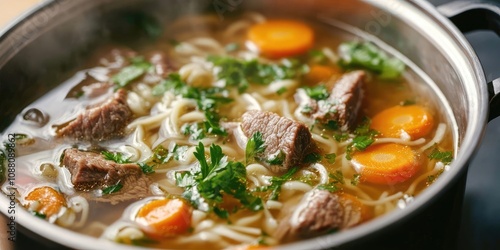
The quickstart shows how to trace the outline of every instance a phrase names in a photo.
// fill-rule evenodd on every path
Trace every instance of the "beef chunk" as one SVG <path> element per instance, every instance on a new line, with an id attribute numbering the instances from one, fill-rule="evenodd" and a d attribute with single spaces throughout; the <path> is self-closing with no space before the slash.
<path id="1" fill-rule="evenodd" d="M 132 116 L 132 112 L 128 106 L 126 100 L 127 95 L 125 90 L 121 89 L 115 93 L 113 98 L 99 106 L 88 109 L 79 115 L 76 119 L 71 121 L 65 126 L 57 130 L 57 136 L 76 138 L 78 140 L 101 141 L 122 135 L 124 129 Z"/>
<path id="2" fill-rule="evenodd" d="M 306 195 L 301 202 L 301 203 L 290 218 L 290 233 L 294 235 L 298 235 L 301 237 L 309 237 L 318 235 L 328 231 L 337 229 L 343 224 L 343 208 L 339 201 L 339 197 L 335 194 L 330 193 L 329 191 L 316 189 Z"/>
<path id="3" fill-rule="evenodd" d="M 316 101 L 309 98 L 305 102 L 308 105 L 311 118 L 318 121 L 323 124 L 326 124 L 332 121 L 335 122 L 342 131 L 346 131 L 352 129 L 356 122 L 363 98 L 363 88 L 365 73 L 364 71 L 359 70 L 344 74 L 335 84 L 329 97 L 325 100 Z M 295 98 L 301 100 L 304 104 L 304 98 Z"/>
<path id="4" fill-rule="evenodd" d="M 295 166 L 301 164 L 304 158 L 314 148 L 314 143 L 312 140 L 311 134 L 307 127 L 303 124 L 280 116 L 272 112 L 256 111 L 248 111 L 242 115 L 241 127 L 245 136 L 250 137 L 259 130 L 262 134 L 262 137 L 265 143 L 266 147 L 262 157 L 266 163 L 268 168 L 275 173 L 283 173 Z M 278 157 L 284 158 L 273 163 L 269 163 L 269 161 Z"/>
<path id="5" fill-rule="evenodd" d="M 134 163 L 120 164 L 110 160 L 106 160 L 103 156 L 97 153 L 80 151 L 74 148 L 64 150 L 63 164 L 69 171 L 72 175 L 71 180 L 74 185 L 75 189 L 86 191 L 101 187 L 114 185 L 128 176 L 137 176 L 142 174 L 140 167 Z"/>
<path id="6" fill-rule="evenodd" d="M 327 233 L 334 230 L 340 230 L 348 228 L 358 224 L 363 221 L 363 212 L 360 204 L 354 204 L 353 200 L 343 195 L 336 193 L 332 193 L 326 190 L 315 189 L 306 193 L 295 209 L 292 209 L 290 214 L 286 215 L 280 224 L 275 234 L 278 239 L 287 240 L 301 238 L 308 238 Z"/>

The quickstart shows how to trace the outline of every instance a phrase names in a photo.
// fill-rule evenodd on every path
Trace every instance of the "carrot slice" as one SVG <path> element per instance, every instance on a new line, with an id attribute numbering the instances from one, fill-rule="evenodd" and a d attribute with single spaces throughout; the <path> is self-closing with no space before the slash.
<path id="1" fill-rule="evenodd" d="M 310 68 L 309 72 L 306 74 L 305 78 L 306 82 L 310 83 L 312 85 L 316 85 L 322 82 L 325 82 L 331 78 L 337 72 L 331 67 L 323 65 L 311 65 Z"/>
<path id="2" fill-rule="evenodd" d="M 305 53 L 307 51 L 313 46 L 314 40 L 314 33 L 311 27 L 301 22 L 290 20 L 272 20 L 254 25 L 248 30 L 248 38 L 257 48 L 262 55 L 272 58 L 277 58 L 293 56 Z"/>
<path id="3" fill-rule="evenodd" d="M 162 199 L 151 201 L 144 205 L 137 213 L 136 220 L 143 230 L 150 236 L 154 238 L 161 238 L 181 234 L 187 231 L 191 224 L 191 208 L 187 203 L 180 199 Z"/>
<path id="4" fill-rule="evenodd" d="M 406 133 L 413 139 L 422 137 L 428 134 L 432 130 L 434 123 L 433 117 L 427 109 L 418 105 L 400 106 L 398 105 L 385 110 L 379 113 L 373 117 L 371 124 L 372 129 L 379 131 L 382 136 L 399 138 Z"/>
<path id="5" fill-rule="evenodd" d="M 36 188 L 29 193 L 24 199 L 30 204 L 34 202 L 39 202 L 39 206 L 35 208 L 35 211 L 48 217 L 58 213 L 63 206 L 66 206 L 66 201 L 62 194 L 53 188 L 48 186 L 44 186 Z"/>
<path id="6" fill-rule="evenodd" d="M 377 144 L 370 146 L 364 151 L 356 152 L 352 158 L 352 162 L 355 167 L 361 174 L 361 181 L 378 184 L 394 184 L 406 181 L 412 177 L 419 170 L 419 166 L 416 155 L 410 147 L 393 143 L 387 143 L 385 144 Z"/>

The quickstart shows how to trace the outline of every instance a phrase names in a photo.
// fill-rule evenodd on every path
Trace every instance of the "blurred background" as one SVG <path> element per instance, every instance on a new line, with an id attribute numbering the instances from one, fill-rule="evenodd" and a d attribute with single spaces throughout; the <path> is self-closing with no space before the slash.
<path id="1" fill-rule="evenodd" d="M 460 231 L 457 244 L 459 250 L 472 249 L 500 249 L 500 119 L 495 119 L 487 125 L 483 141 L 476 155 L 473 159 L 469 167 L 462 211 Z M 491 81 L 500 77 L 500 38 L 492 32 L 481 31 L 465 34 L 478 55 L 484 68 L 487 81 Z M 9 22 L 16 19 L 20 13 L 41 2 L 41 0 L 0 0 L 0 30 Z M 15 249 L 54 249 L 41 247 L 35 242 L 23 235 L 18 235 L 18 243 Z M 436 6 L 451 2 L 450 0 L 428 0 Z M 489 1 L 500 6 L 500 1 Z M 1 243 L 0 249 L 4 249 Z"/>

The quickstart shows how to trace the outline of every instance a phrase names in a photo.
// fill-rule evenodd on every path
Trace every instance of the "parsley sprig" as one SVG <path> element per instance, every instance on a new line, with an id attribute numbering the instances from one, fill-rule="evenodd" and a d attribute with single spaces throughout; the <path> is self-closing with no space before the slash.
<path id="1" fill-rule="evenodd" d="M 248 141 L 246 146 L 245 153 L 246 163 L 247 165 L 255 160 L 255 159 L 259 157 L 257 156 L 264 152 L 266 147 L 263 140 L 261 132 L 257 131 L 252 136 Z"/>
<path id="2" fill-rule="evenodd" d="M 227 156 L 224 155 L 220 146 L 213 144 L 209 147 L 210 155 L 209 161 L 205 155 L 205 146 L 200 142 L 194 153 L 199 163 L 199 169 L 194 171 L 177 172 L 175 176 L 177 185 L 185 189 L 182 196 L 189 201 L 194 207 L 203 211 L 211 211 L 221 218 L 228 218 L 230 212 L 221 206 L 223 202 L 223 197 L 226 195 L 232 196 L 240 202 L 242 206 L 250 210 L 255 211 L 261 210 L 263 206 L 262 200 L 247 191 L 246 180 L 246 169 L 242 163 L 238 162 L 228 161 Z"/>
<path id="3" fill-rule="evenodd" d="M 112 81 L 119 87 L 124 87 L 147 72 L 148 71 L 153 69 L 151 63 L 145 61 L 143 57 L 136 57 L 131 59 L 131 64 L 125 67 L 112 77 Z"/>
<path id="4" fill-rule="evenodd" d="M 121 153 L 119 152 L 115 152 L 103 151 L 101 153 L 104 157 L 104 159 L 113 161 L 120 164 L 133 163 L 129 160 L 130 158 L 131 157 L 127 158 Z"/>
<path id="5" fill-rule="evenodd" d="M 377 74 L 380 78 L 389 80 L 394 79 L 398 79 L 404 70 L 406 65 L 400 60 L 394 57 L 390 57 L 379 48 L 369 42 L 363 42 L 353 41 L 342 43 L 339 47 L 339 54 L 341 58 L 339 61 L 340 66 L 347 68 L 361 68 L 366 69 Z"/>
<path id="6" fill-rule="evenodd" d="M 180 77 L 180 75 L 176 73 L 172 73 L 163 81 L 154 87 L 152 93 L 157 96 L 161 95 L 168 91 L 173 91 L 174 94 L 179 95 L 185 98 L 192 99 L 196 101 L 198 109 L 204 112 L 206 119 L 203 123 L 195 123 L 186 125 L 182 130 L 185 135 L 191 135 L 191 139 L 196 140 L 203 139 L 208 134 L 226 136 L 227 134 L 224 128 L 219 125 L 220 117 L 217 110 L 220 105 L 229 103 L 233 101 L 231 98 L 226 97 L 226 90 L 217 87 L 203 88 L 198 88 L 187 85 Z"/>
<path id="7" fill-rule="evenodd" d="M 453 158 L 453 153 L 450 151 L 440 151 L 437 145 L 438 144 L 435 144 L 433 149 L 429 155 L 428 158 L 430 159 L 434 159 L 442 162 L 443 164 L 448 165 L 452 162 Z"/>
<path id="8" fill-rule="evenodd" d="M 338 185 L 339 184 L 345 184 L 344 176 L 343 175 L 342 171 L 338 170 L 337 169 L 334 173 L 330 173 L 329 176 L 330 182 L 326 184 L 322 184 L 317 187 L 319 189 L 327 190 L 331 192 L 335 192 L 341 189 Z"/>
<path id="9" fill-rule="evenodd" d="M 294 167 L 290 169 L 286 173 L 281 176 L 275 176 L 270 179 L 270 184 L 271 185 L 258 187 L 253 191 L 258 192 L 266 192 L 270 191 L 269 199 L 272 200 L 278 200 L 281 190 L 282 185 L 287 181 L 292 180 L 292 176 L 300 169 L 298 167 Z"/>
<path id="10" fill-rule="evenodd" d="M 226 85 L 236 87 L 241 94 L 243 92 L 248 88 L 250 84 L 254 84 L 267 85 L 276 80 L 289 79 L 294 79 L 305 73 L 307 71 L 307 67 L 294 60 L 285 60 L 280 64 L 267 64 L 261 63 L 255 59 L 247 61 L 230 57 L 216 56 L 209 56 L 207 60 L 211 62 L 216 66 L 221 68 L 217 75 L 219 80 L 224 80 Z"/>
<path id="11" fill-rule="evenodd" d="M 356 151 L 363 151 L 375 141 L 375 136 L 379 133 L 371 128 L 370 127 L 371 120 L 365 117 L 363 121 L 353 132 L 354 136 L 351 143 L 347 146 L 346 153 L 346 159 L 350 160 L 352 158 L 352 154 Z M 333 137 L 338 141 L 342 141 L 350 137 L 348 134 L 342 133 L 343 134 L 338 134 Z"/>

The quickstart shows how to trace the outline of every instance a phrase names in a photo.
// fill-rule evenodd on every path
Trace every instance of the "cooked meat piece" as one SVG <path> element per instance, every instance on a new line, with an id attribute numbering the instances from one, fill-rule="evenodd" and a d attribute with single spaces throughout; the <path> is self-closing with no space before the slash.
<path id="1" fill-rule="evenodd" d="M 330 191 L 316 189 L 308 193 L 302 200 L 300 204 L 290 218 L 290 233 L 302 237 L 308 237 L 318 235 L 322 233 L 326 233 L 327 231 L 337 229 L 342 225 L 343 221 L 344 212 L 341 204 L 340 204 L 338 195 L 328 192 Z"/>
<path id="2" fill-rule="evenodd" d="M 120 89 L 115 94 L 113 98 L 99 106 L 88 109 L 79 115 L 75 120 L 71 121 L 65 126 L 57 130 L 57 136 L 70 137 L 78 140 L 97 141 L 101 141 L 122 135 L 124 129 L 132 116 L 132 112 L 128 106 L 126 100 L 126 90 Z"/>
<path id="3" fill-rule="evenodd" d="M 71 180 L 76 190 L 82 190 L 86 191 L 107 186 L 115 185 L 119 180 L 122 184 L 125 178 L 132 176 L 139 176 L 143 173 L 137 163 L 120 164 L 110 160 L 106 160 L 103 156 L 97 153 L 80 151 L 74 148 L 71 148 L 64 151 L 63 160 L 63 165 L 68 169 L 72 176 Z"/>
<path id="4" fill-rule="evenodd" d="M 336 193 L 332 193 L 326 190 L 315 189 L 305 194 L 297 207 L 282 221 L 277 230 L 275 236 L 280 239 L 308 238 L 326 233 L 333 230 L 339 230 L 351 227 L 362 222 L 362 212 L 359 206 L 354 204 L 352 200 Z"/>
<path id="5" fill-rule="evenodd" d="M 172 72 L 173 68 L 167 56 L 164 52 L 159 51 L 155 51 L 149 56 L 149 60 L 152 64 L 154 67 L 156 74 L 164 78 L 167 77 L 170 72 Z"/>
<path id="6" fill-rule="evenodd" d="M 81 195 L 90 200 L 101 202 L 107 202 L 113 204 L 117 204 L 121 202 L 128 201 L 132 201 L 143 198 L 149 197 L 153 195 L 149 188 L 151 181 L 147 176 L 143 175 L 138 176 L 134 175 L 125 178 L 123 182 L 120 182 L 123 186 L 118 192 L 101 196 L 97 196 L 91 192 L 86 192 Z"/>
<path id="7" fill-rule="evenodd" d="M 364 71 L 359 70 L 344 74 L 335 84 L 331 92 L 330 97 L 325 100 L 316 101 L 311 99 L 307 100 L 301 96 L 295 98 L 300 101 L 298 102 L 306 103 L 309 107 L 311 118 L 318 121 L 323 124 L 327 124 L 330 120 L 336 122 L 338 126 L 342 131 L 346 131 L 352 129 L 356 122 L 363 98 L 363 88 L 365 73 Z"/>
<path id="8" fill-rule="evenodd" d="M 245 136 L 250 137 L 259 130 L 261 133 L 266 146 L 263 156 L 264 161 L 275 159 L 281 156 L 283 159 L 273 163 L 266 162 L 268 168 L 275 173 L 283 173 L 295 166 L 301 164 L 305 156 L 315 148 L 310 132 L 304 124 L 282 117 L 272 112 L 256 111 L 248 111 L 243 114 L 242 119 L 241 127 Z"/>

